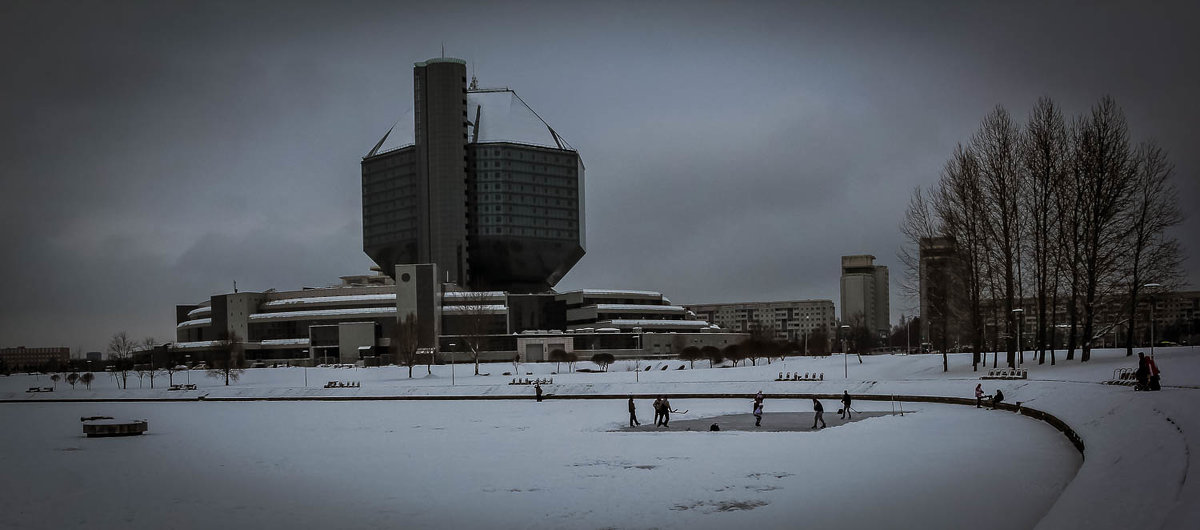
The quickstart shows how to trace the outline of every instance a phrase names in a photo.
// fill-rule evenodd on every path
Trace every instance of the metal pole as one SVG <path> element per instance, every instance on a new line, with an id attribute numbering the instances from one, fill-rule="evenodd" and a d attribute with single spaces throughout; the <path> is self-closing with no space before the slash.
<path id="1" fill-rule="evenodd" d="M 1151 358 L 1154 358 L 1155 348 L 1155 315 L 1154 317 L 1155 301 L 1154 295 L 1152 292 L 1150 297 L 1151 331 Z M 1158 283 L 1147 283 L 1142 286 L 1149 289 L 1157 288 L 1162 285 Z"/>

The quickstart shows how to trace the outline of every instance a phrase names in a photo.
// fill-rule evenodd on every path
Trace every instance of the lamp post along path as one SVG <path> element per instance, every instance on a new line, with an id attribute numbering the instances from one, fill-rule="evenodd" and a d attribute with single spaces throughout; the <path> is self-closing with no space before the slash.
<path id="1" fill-rule="evenodd" d="M 1156 326 L 1154 310 L 1155 312 L 1155 301 L 1153 293 L 1151 293 L 1150 300 L 1150 317 L 1151 337 L 1150 335 L 1151 358 L 1154 358 L 1155 350 L 1155 338 Z M 1143 287 L 1150 289 L 1161 287 L 1161 284 L 1157 283 L 1146 283 Z"/>

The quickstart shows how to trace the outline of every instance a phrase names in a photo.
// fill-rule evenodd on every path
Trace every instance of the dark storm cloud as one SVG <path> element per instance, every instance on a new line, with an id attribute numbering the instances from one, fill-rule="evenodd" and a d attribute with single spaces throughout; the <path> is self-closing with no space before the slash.
<path id="1" fill-rule="evenodd" d="M 1191 146 L 1199 113 L 1194 9 L 1186 4 L 997 4 L 754 4 L 522 3 L 476 6 L 465 4 L 70 3 L 10 2 L 0 5 L 0 53 L 6 66 L 0 91 L 0 143 L 4 158 L 0 213 L 5 287 L 0 310 L 0 343 L 100 347 L 114 330 L 173 339 L 173 306 L 238 287 L 258 289 L 323 285 L 371 266 L 361 251 L 358 160 L 411 105 L 411 63 L 446 52 L 466 59 L 485 86 L 510 85 L 581 152 L 587 165 L 588 254 L 559 287 L 623 287 L 661 290 L 677 302 L 695 302 L 838 297 L 839 255 L 870 252 L 893 269 L 893 314 L 911 305 L 898 296 L 897 225 L 911 189 L 933 183 L 956 142 L 965 141 L 987 111 L 999 103 L 1022 119 L 1039 96 L 1052 96 L 1071 114 L 1083 112 L 1103 94 L 1113 94 L 1125 109 L 1135 139 L 1154 139 L 1172 152 L 1185 211 L 1197 202 L 1199 157 Z M 1200 222 L 1193 214 L 1178 232 L 1190 257 L 1200 248 Z M 1200 280 L 1194 258 L 1187 266 L 1192 283 Z"/>

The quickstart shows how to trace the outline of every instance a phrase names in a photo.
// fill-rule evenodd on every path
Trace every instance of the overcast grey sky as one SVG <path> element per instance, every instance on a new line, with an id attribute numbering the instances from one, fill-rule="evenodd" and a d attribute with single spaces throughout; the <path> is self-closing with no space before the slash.
<path id="1" fill-rule="evenodd" d="M 911 189 L 932 184 L 956 143 L 964 141 L 997 103 L 1023 120 L 1039 96 L 1052 96 L 1070 115 L 1084 111 L 1106 93 L 1125 109 L 1134 139 L 1156 141 L 1170 151 L 1187 221 L 1176 233 L 1186 247 L 1188 279 L 1200 283 L 1196 124 L 1200 122 L 1200 51 L 1195 3 L 1136 4 L 969 2 L 788 3 L 556 2 L 537 3 L 343 2 L 309 5 L 293 2 L 8 2 L 0 3 L 0 154 L 0 249 L 0 344 L 102 349 L 114 331 L 174 340 L 173 307 L 238 287 L 247 290 L 326 285 L 372 266 L 361 250 L 360 160 L 392 123 L 412 108 L 411 63 L 441 54 L 465 58 L 484 86 L 510 86 L 581 153 L 587 167 L 587 255 L 558 286 L 660 290 L 677 303 L 823 298 L 838 301 L 839 255 L 869 253 L 891 268 L 893 317 L 912 306 L 898 294 L 897 227 Z"/>

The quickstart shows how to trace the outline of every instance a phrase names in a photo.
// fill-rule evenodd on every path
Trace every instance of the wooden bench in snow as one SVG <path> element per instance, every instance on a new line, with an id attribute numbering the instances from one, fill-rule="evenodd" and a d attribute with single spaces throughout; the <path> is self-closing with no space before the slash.
<path id="1" fill-rule="evenodd" d="M 38 392 L 52 392 L 54 391 L 53 387 L 30 387 L 27 391 L 27 393 Z"/>
<path id="2" fill-rule="evenodd" d="M 980 378 L 982 379 L 1028 379 L 1027 369 L 992 369 L 985 375 Z"/>
<path id="3" fill-rule="evenodd" d="M 196 390 L 197 388 L 195 384 L 176 384 L 174 385 L 170 385 L 168 389 L 170 391 L 177 391 Z"/>
<path id="4" fill-rule="evenodd" d="M 323 388 L 360 388 L 360 382 L 353 382 L 329 381 Z"/>
<path id="5" fill-rule="evenodd" d="M 1132 368 L 1119 368 L 1114 370 L 1112 380 L 1106 382 L 1106 384 L 1119 385 L 1126 385 L 1131 386 L 1137 384 L 1136 374 L 1136 370 Z"/>
<path id="6" fill-rule="evenodd" d="M 798 372 L 794 373 L 789 372 L 785 373 L 780 371 L 778 378 L 774 381 L 823 381 L 823 373 L 806 373 L 802 375 Z"/>
<path id="7" fill-rule="evenodd" d="M 532 385 L 536 384 L 541 385 L 546 385 L 553 384 L 553 378 L 541 379 L 530 379 L 526 378 L 518 379 L 514 378 L 508 385 Z"/>

